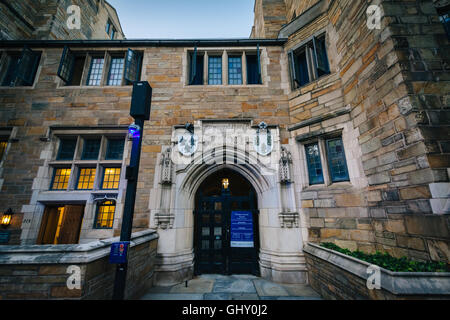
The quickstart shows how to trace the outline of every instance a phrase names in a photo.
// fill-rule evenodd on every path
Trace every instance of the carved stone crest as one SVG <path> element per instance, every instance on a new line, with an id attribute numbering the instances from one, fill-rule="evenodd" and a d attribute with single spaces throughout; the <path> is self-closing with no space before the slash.
<path id="1" fill-rule="evenodd" d="M 185 129 L 186 127 L 186 132 L 183 134 L 178 136 L 178 148 L 179 152 L 185 156 L 191 156 L 197 150 L 198 144 L 198 137 L 194 132 L 194 128 L 192 124 L 186 124 Z"/>
<path id="2" fill-rule="evenodd" d="M 258 154 L 265 156 L 271 153 L 273 149 L 273 141 L 270 130 L 269 130 L 267 125 L 265 122 L 261 122 L 259 125 L 254 138 L 254 147 Z"/>

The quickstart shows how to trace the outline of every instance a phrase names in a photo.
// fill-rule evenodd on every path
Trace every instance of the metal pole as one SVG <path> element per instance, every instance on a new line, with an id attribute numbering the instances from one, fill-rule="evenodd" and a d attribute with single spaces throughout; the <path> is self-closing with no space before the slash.
<path id="1" fill-rule="evenodd" d="M 134 123 L 140 127 L 139 137 L 133 137 L 130 164 L 127 168 L 126 176 L 127 182 L 126 196 L 125 200 L 121 232 L 120 241 L 130 241 L 131 239 L 132 227 L 136 195 L 141 149 L 144 124 L 144 119 L 140 118 L 136 118 Z M 128 263 L 127 263 L 117 265 L 114 287 L 113 300 L 123 300 L 125 292 L 127 271 Z"/>

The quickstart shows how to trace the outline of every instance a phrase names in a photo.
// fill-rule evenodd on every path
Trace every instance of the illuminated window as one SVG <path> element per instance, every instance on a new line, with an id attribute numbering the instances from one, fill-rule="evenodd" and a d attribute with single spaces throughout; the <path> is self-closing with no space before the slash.
<path id="1" fill-rule="evenodd" d="M 5 153 L 7 147 L 7 143 L 8 144 L 6 140 L 0 140 L 0 161 L 2 160 L 3 156 Z"/>
<path id="2" fill-rule="evenodd" d="M 115 209 L 115 203 L 112 201 L 107 201 L 100 203 L 97 208 L 97 212 L 95 221 L 94 226 L 94 228 L 99 229 L 111 229 L 113 226 L 114 217 Z"/>
<path id="3" fill-rule="evenodd" d="M 57 168 L 59 169 L 55 169 L 54 174 L 52 185 L 52 190 L 66 190 L 68 186 L 69 178 L 71 173 L 71 169 L 69 168 Z"/>
<path id="4" fill-rule="evenodd" d="M 102 189 L 118 189 L 119 187 L 121 169 L 119 168 L 105 168 L 102 186 Z"/>
<path id="5" fill-rule="evenodd" d="M 77 189 L 80 190 L 92 190 L 94 185 L 96 170 L 95 168 L 80 168 L 80 172 L 79 176 Z"/>

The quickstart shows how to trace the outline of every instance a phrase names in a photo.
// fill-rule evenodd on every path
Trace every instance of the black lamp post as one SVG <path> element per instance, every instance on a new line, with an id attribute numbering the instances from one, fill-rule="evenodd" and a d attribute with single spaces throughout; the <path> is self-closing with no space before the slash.
<path id="1" fill-rule="evenodd" d="M 120 239 L 120 241 L 129 243 L 131 239 L 132 227 L 138 177 L 142 140 L 144 124 L 144 120 L 150 120 L 150 113 L 152 89 L 147 81 L 133 83 L 133 91 L 130 111 L 130 115 L 135 119 L 135 123 L 129 127 L 129 135 L 132 139 L 132 146 L 130 164 L 126 169 L 127 188 L 125 201 Z M 128 262 L 126 261 L 117 265 L 114 287 L 113 300 L 123 300 L 125 295 L 126 281 Z"/>

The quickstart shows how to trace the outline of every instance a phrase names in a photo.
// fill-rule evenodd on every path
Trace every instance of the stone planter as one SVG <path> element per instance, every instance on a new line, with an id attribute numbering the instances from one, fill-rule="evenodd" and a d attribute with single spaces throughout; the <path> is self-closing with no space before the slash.
<path id="1" fill-rule="evenodd" d="M 371 264 L 347 255 L 322 247 L 316 244 L 308 243 L 304 249 L 308 271 L 309 282 L 312 287 L 326 299 L 371 299 L 375 300 L 392 299 L 450 299 L 450 273 L 436 272 L 393 272 L 380 267 L 380 289 L 369 289 L 367 283 L 369 278 L 374 271 L 367 271 Z"/>

